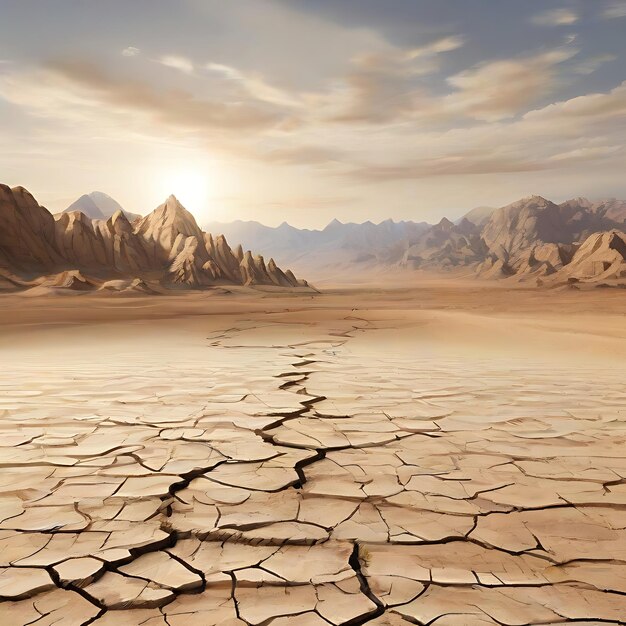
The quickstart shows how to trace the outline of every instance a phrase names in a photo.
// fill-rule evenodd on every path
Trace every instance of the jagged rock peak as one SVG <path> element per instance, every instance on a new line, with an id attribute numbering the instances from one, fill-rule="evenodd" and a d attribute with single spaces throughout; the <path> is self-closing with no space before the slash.
<path id="1" fill-rule="evenodd" d="M 454 225 L 448 218 L 444 217 L 443 217 L 437 225 L 440 229 L 445 230 L 453 229 Z"/>
<path id="2" fill-rule="evenodd" d="M 189 216 L 195 221 L 192 215 L 182 204 L 175 195 L 172 194 L 167 197 L 167 199 L 153 211 L 153 214 L 161 214 L 179 217 L 183 216 L 185 217 Z"/>
<path id="3" fill-rule="evenodd" d="M 178 236 L 182 235 L 186 237 L 192 236 L 202 238 L 202 232 L 193 215 L 187 211 L 174 195 L 170 195 L 165 202 L 160 205 L 151 213 L 137 222 L 135 232 L 141 235 L 147 240 L 158 242 L 165 248 L 170 249 Z"/>
<path id="4" fill-rule="evenodd" d="M 118 210 L 109 218 L 113 224 L 119 221 L 122 221 L 127 223 L 130 224 L 129 220 L 125 214 L 122 210 Z"/>
<path id="5" fill-rule="evenodd" d="M 106 222 L 108 230 L 113 233 L 121 234 L 122 233 L 132 233 L 133 228 L 128 218 L 124 212 L 118 209 Z"/>
<path id="6" fill-rule="evenodd" d="M 554 203 L 539 195 L 532 195 L 521 199 L 508 205 L 503 208 L 515 208 L 522 207 L 543 208 L 556 206 Z"/>
<path id="7" fill-rule="evenodd" d="M 157 213 L 173 220 L 179 220 L 187 222 L 191 224 L 196 228 L 199 229 L 199 228 L 194 217 L 182 204 L 176 197 L 176 196 L 172 194 L 167 198 L 165 202 L 156 209 L 153 213 Z"/>
<path id="8" fill-rule="evenodd" d="M 335 218 L 323 229 L 326 231 L 342 227 L 343 223 L 336 218 Z"/>
<path id="9" fill-rule="evenodd" d="M 64 224 L 71 224 L 75 222 L 79 222 L 85 225 L 92 225 L 92 218 L 87 215 L 79 210 L 74 210 L 72 211 L 66 211 L 62 213 L 55 216 L 55 220 Z"/>

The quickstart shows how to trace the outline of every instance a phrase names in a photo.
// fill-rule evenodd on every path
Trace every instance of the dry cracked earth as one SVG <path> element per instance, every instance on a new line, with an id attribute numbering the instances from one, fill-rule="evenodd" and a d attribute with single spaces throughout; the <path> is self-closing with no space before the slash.
<path id="1" fill-rule="evenodd" d="M 274 312 L 217 318 L 193 350 L 169 348 L 162 358 L 138 349 L 116 360 L 81 357 L 80 346 L 66 357 L 50 348 L 50 360 L 33 349 L 0 372 L 0 624 L 48 626 L 212 626 L 458 625 L 620 624 L 626 620 L 626 393 L 622 368 L 548 363 L 533 360 L 422 354 L 410 341 L 391 344 L 385 338 L 395 319 L 349 310 L 306 314 L 278 306 Z"/>

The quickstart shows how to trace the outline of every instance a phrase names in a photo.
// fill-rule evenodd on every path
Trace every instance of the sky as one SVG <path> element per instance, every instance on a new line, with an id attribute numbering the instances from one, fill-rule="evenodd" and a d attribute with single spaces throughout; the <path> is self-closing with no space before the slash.
<path id="1" fill-rule="evenodd" d="M 626 198 L 626 0 L 106 0 L 0 0 L 0 183 L 25 186 L 50 211 L 62 210 L 84 192 L 105 191 L 130 211 L 147 214 L 173 192 L 201 222 L 243 219 L 277 225 L 284 221 L 300 227 L 322 227 L 331 220 L 378 222 L 388 218 L 435 222 L 445 215 L 454 219 L 475 206 L 500 206 L 535 193 L 559 202 L 575 196 Z"/>

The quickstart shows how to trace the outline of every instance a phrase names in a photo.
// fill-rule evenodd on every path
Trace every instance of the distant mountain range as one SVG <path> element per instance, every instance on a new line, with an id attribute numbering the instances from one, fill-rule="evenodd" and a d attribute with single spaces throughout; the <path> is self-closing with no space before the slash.
<path id="1" fill-rule="evenodd" d="M 397 264 L 409 244 L 430 228 L 429 224 L 408 221 L 398 222 L 387 220 L 379 224 L 369 223 L 342 223 L 335 219 L 322 230 L 298 229 L 286 223 L 274 228 L 255 222 L 236 221 L 229 223 L 212 222 L 205 227 L 212 232 L 223 233 L 229 240 L 241 242 L 246 248 L 252 244 L 262 254 L 271 254 L 291 267 L 304 269 L 319 277 L 338 274 L 342 272 L 366 271 L 371 268 L 384 267 Z"/>
<path id="2" fill-rule="evenodd" d="M 145 218 L 126 213 L 113 199 L 98 191 L 81 197 L 64 212 L 53 216 L 22 188 L 0 187 L 0 288 L 36 285 L 55 288 L 90 289 L 94 288 L 148 290 L 178 286 L 198 288 L 214 285 L 262 285 L 286 288 L 308 287 L 290 272 L 279 269 L 287 266 L 315 281 L 343 283 L 383 283 L 393 277 L 396 282 L 410 281 L 415 271 L 423 270 L 462 277 L 496 278 L 550 285 L 587 283 L 626 285 L 626 202 L 613 199 L 596 202 L 580 197 L 558 204 L 534 195 L 501 208 L 478 207 L 454 223 L 445 218 L 435 225 L 420 222 L 342 223 L 335 219 L 322 230 L 298 229 L 286 223 L 274 228 L 255 222 L 210 223 L 203 233 L 192 216 L 173 196 Z M 226 240 L 240 244 L 233 252 Z M 243 250 L 256 249 L 257 256 Z M 80 205 L 85 211 L 69 210 Z"/>
<path id="3" fill-rule="evenodd" d="M 301 230 L 286 224 L 273 228 L 254 222 L 210 223 L 208 229 L 266 253 L 271 250 L 277 260 L 307 274 L 313 280 L 339 280 L 352 276 L 406 270 L 452 271 L 459 275 L 496 278 L 532 279 L 539 283 L 564 281 L 572 283 L 578 280 L 618 280 L 626 278 L 626 259 L 619 241 L 626 240 L 626 202 L 614 199 L 594 202 L 584 198 L 576 198 L 558 205 L 539 196 L 532 196 L 501 208 L 477 207 L 455 223 L 444 217 L 438 224 L 385 221 L 381 223 L 345 224 L 335 220 L 322 230 Z M 591 252 L 585 241 L 591 238 L 601 247 L 592 251 L 593 260 L 583 261 Z"/>
<path id="4" fill-rule="evenodd" d="M 223 236 L 214 237 L 200 229 L 192 215 L 172 196 L 150 214 L 131 223 L 121 208 L 106 219 L 93 219 L 79 211 L 64 212 L 54 216 L 37 202 L 27 190 L 0 185 L 0 289 L 35 289 L 41 292 L 60 289 L 126 291 L 157 293 L 174 288 L 200 288 L 212 286 L 249 285 L 291 289 L 308 287 L 306 282 L 297 280 L 291 272 L 281 270 L 271 258 L 268 262 L 239 246 L 233 251 Z"/>

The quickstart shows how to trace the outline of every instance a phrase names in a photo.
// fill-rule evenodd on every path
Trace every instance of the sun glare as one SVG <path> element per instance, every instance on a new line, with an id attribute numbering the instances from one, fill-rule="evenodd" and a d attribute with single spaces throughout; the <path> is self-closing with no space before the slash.
<path id="1" fill-rule="evenodd" d="M 189 210 L 197 216 L 206 216 L 208 213 L 209 191 L 209 177 L 206 171 L 201 171 L 198 169 L 183 169 L 174 171 L 163 177 L 162 183 L 164 192 L 164 195 L 174 194 L 182 204 Z"/>

